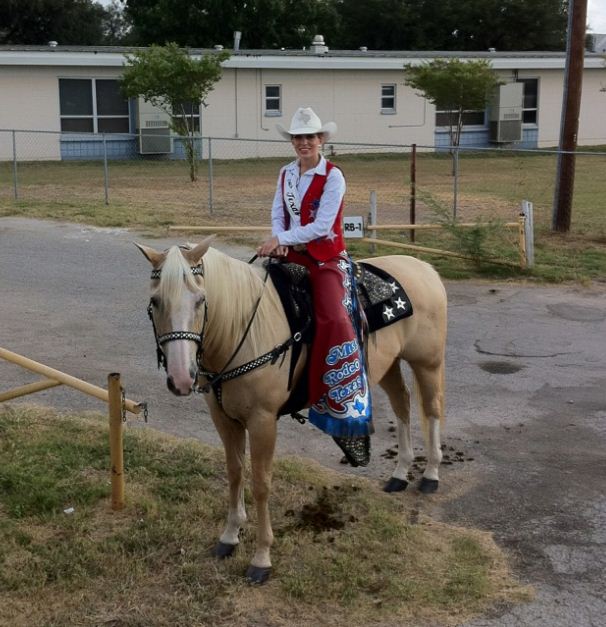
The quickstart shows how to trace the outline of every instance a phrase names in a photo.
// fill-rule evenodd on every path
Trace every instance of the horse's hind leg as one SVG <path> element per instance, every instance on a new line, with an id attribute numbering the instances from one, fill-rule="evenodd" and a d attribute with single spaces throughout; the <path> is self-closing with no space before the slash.
<path id="1" fill-rule="evenodd" d="M 214 551 L 216 557 L 223 558 L 231 556 L 239 542 L 239 530 L 246 521 L 246 514 L 244 502 L 243 479 L 243 470 L 245 454 L 245 429 L 240 423 L 228 417 L 217 407 L 211 413 L 215 425 L 224 445 L 229 488 L 229 505 L 227 522 Z"/>
<path id="2" fill-rule="evenodd" d="M 427 464 L 419 488 L 422 492 L 427 493 L 435 492 L 438 488 L 439 478 L 439 468 L 442 458 L 440 438 L 440 429 L 444 414 L 444 365 L 442 361 L 438 365 L 430 366 L 414 363 L 410 364 L 415 376 L 420 397 L 419 401 L 423 424 L 423 431 L 425 436 L 427 453 Z"/>
<path id="3" fill-rule="evenodd" d="M 408 484 L 407 477 L 410 466 L 413 460 L 413 452 L 411 435 L 410 412 L 410 394 L 400 369 L 400 361 L 395 361 L 379 383 L 387 394 L 392 408 L 398 420 L 397 425 L 398 449 L 398 460 L 396 468 L 391 477 L 384 487 L 385 492 L 404 491 Z"/>

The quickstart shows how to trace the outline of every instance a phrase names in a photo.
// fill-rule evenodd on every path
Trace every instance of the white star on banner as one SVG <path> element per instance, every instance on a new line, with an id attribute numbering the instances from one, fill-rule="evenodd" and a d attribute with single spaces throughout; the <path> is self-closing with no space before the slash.
<path id="1" fill-rule="evenodd" d="M 393 308 L 387 307 L 386 306 L 383 312 L 383 316 L 388 320 L 395 317 L 395 315 L 393 312 Z"/>
<path id="2" fill-rule="evenodd" d="M 399 297 L 396 301 L 395 299 L 395 303 L 398 309 L 405 309 L 406 305 L 406 301 L 404 301 L 400 298 Z"/>
<path id="3" fill-rule="evenodd" d="M 389 284 L 392 290 L 392 293 L 395 293 L 397 290 L 398 292 L 398 287 L 394 281 L 393 281 L 389 283 Z"/>
<path id="4" fill-rule="evenodd" d="M 331 242 L 335 240 L 337 236 L 335 232 L 331 230 L 331 231 L 326 237 L 326 239 L 330 240 Z"/>

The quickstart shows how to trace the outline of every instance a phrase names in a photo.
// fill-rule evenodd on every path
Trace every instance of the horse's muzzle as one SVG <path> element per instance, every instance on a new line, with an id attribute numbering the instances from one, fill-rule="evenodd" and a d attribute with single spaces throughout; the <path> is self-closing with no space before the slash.
<path id="1" fill-rule="evenodd" d="M 188 388 L 186 385 L 178 386 L 176 385 L 173 377 L 169 375 L 167 378 L 167 386 L 170 391 L 174 394 L 178 396 L 186 396 L 190 395 L 193 389 L 193 381 Z"/>

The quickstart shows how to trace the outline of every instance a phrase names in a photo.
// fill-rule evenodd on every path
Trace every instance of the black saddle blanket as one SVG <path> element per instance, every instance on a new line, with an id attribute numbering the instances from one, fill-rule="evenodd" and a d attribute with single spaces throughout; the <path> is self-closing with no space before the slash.
<path id="1" fill-rule="evenodd" d="M 365 312 L 370 334 L 378 330 L 413 314 L 413 307 L 402 285 L 393 277 L 383 270 L 368 263 L 360 262 L 354 264 L 354 271 L 359 302 Z"/>
<path id="2" fill-rule="evenodd" d="M 368 331 L 372 333 L 413 314 L 413 307 L 402 285 L 393 277 L 383 270 L 366 262 L 353 263 L 358 300 L 364 311 L 368 324 Z M 279 294 L 293 333 L 305 327 L 309 328 L 308 319 L 312 317 L 313 308 L 307 269 L 297 264 L 272 262 L 268 265 L 270 277 Z"/>

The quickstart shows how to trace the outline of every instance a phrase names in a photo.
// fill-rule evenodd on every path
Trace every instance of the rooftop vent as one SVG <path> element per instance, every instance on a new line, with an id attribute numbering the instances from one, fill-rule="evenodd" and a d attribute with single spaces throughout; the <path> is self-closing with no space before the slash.
<path id="1" fill-rule="evenodd" d="M 218 45 L 214 45 L 213 48 L 215 50 L 222 50 L 224 49 L 223 45 L 217 44 Z"/>
<path id="2" fill-rule="evenodd" d="M 492 53 L 496 52 L 496 48 L 492 47 L 490 47 L 489 46 L 488 51 Z"/>
<path id="3" fill-rule="evenodd" d="M 48 46 L 53 48 L 58 46 L 58 42 L 54 40 L 52 40 L 48 42 Z"/>
<path id="4" fill-rule="evenodd" d="M 365 46 L 362 46 L 358 49 L 362 52 L 367 52 L 368 50 L 369 49 Z"/>
<path id="5" fill-rule="evenodd" d="M 323 35 L 317 34 L 314 38 L 310 47 L 310 52 L 317 54 L 323 54 L 328 52 L 328 48 L 325 44 Z"/>

